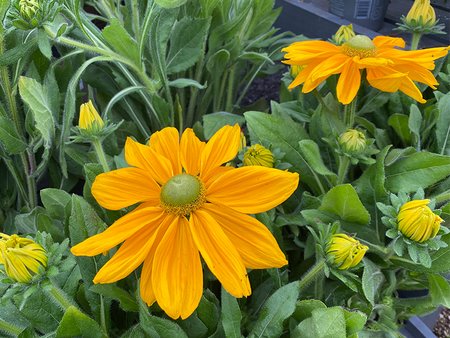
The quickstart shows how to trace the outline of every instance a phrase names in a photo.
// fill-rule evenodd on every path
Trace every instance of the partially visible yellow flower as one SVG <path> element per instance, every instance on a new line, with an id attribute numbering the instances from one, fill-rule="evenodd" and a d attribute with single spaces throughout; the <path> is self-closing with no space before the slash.
<path id="1" fill-rule="evenodd" d="M 430 5 L 430 0 L 415 0 L 411 8 L 406 17 L 406 23 L 411 24 L 415 24 L 419 23 L 423 25 L 428 27 L 432 26 L 436 24 L 436 16 L 434 8 Z"/>
<path id="2" fill-rule="evenodd" d="M 435 67 L 434 60 L 446 56 L 448 52 L 448 47 L 441 47 L 410 51 L 398 49 L 406 47 L 404 39 L 385 36 L 378 36 L 371 40 L 368 36 L 357 35 L 340 46 L 324 41 L 302 41 L 294 43 L 282 50 L 287 53 L 283 62 L 290 65 L 296 65 L 304 67 L 298 74 L 288 88 L 291 89 L 299 85 L 303 85 L 302 92 L 307 93 L 313 90 L 329 77 L 340 73 L 336 90 L 338 100 L 344 104 L 349 104 L 356 96 L 361 84 L 361 74 L 365 70 L 367 82 L 373 87 L 385 92 L 393 92 L 400 91 L 421 103 L 427 102 L 423 99 L 421 92 L 414 82 L 424 83 L 435 90 L 438 83 L 431 71 Z"/>
<path id="3" fill-rule="evenodd" d="M 338 141 L 344 150 L 345 151 L 351 153 L 357 153 L 363 151 L 366 147 L 366 138 L 363 132 L 355 129 L 349 129 L 340 135 Z"/>
<path id="4" fill-rule="evenodd" d="M 30 239 L 21 237 L 17 235 L 7 235 L 0 232 L 0 265 L 3 265 L 6 273 L 13 280 L 23 283 L 29 283 L 33 275 L 38 273 L 40 267 L 46 267 L 47 263 L 47 255 L 44 248 Z"/>
<path id="5" fill-rule="evenodd" d="M 38 10 L 39 10 L 40 6 L 38 1 L 36 0 L 20 0 L 19 3 L 19 7 L 20 13 L 23 18 L 27 20 L 32 20 Z"/>
<path id="6" fill-rule="evenodd" d="M 291 65 L 290 68 L 290 74 L 292 78 L 295 78 L 304 67 L 297 65 Z"/>
<path id="7" fill-rule="evenodd" d="M 368 247 L 362 244 L 357 240 L 345 234 L 340 233 L 338 234 L 334 234 L 329 242 L 329 246 L 327 250 L 327 254 L 333 259 L 333 264 L 335 264 L 339 269 L 344 270 L 354 267 L 359 264 L 368 249 Z"/>
<path id="8" fill-rule="evenodd" d="M 436 236 L 440 228 L 440 225 L 443 220 L 440 216 L 436 215 L 428 206 L 430 200 L 426 199 L 422 200 L 413 200 L 403 204 L 399 211 L 397 218 L 398 228 L 401 233 L 415 242 L 423 242 Z"/>
<path id="9" fill-rule="evenodd" d="M 341 45 L 346 42 L 348 41 L 355 36 L 355 32 L 354 32 L 352 24 L 348 24 L 350 25 L 341 25 L 333 37 L 334 42 L 339 45 Z"/>
<path id="10" fill-rule="evenodd" d="M 247 141 L 244 133 L 241 130 L 240 137 L 240 143 L 238 151 L 240 152 L 240 151 L 246 147 L 247 143 Z"/>
<path id="11" fill-rule="evenodd" d="M 259 144 L 255 144 L 247 149 L 244 155 L 243 162 L 244 166 L 261 166 L 265 167 L 272 168 L 274 164 L 274 158 L 272 153 L 270 150 Z"/>
<path id="12" fill-rule="evenodd" d="M 90 99 L 88 102 L 81 105 L 80 108 L 79 123 L 78 125 L 80 129 L 91 131 L 96 131 L 102 129 L 104 126 L 104 122 L 103 120 L 93 105 Z"/>
<path id="13" fill-rule="evenodd" d="M 75 256 L 96 256 L 124 242 L 116 253 L 99 271 L 94 279 L 94 283 L 111 283 L 126 277 L 143 263 L 140 281 L 140 295 L 149 306 L 155 302 L 172 318 L 188 318 L 199 304 L 203 291 L 203 276 L 201 256 L 208 267 L 231 295 L 241 297 L 251 295 L 251 288 L 246 269 L 261 269 L 284 266 L 288 262 L 270 231 L 261 222 L 246 214 L 256 214 L 272 209 L 287 199 L 297 188 L 299 178 L 297 174 L 266 167 L 254 166 L 236 168 L 223 166 L 237 155 L 240 142 L 240 127 L 236 125 L 223 127 L 206 143 L 199 140 L 191 128 L 186 129 L 181 136 L 176 128 L 168 127 L 153 134 L 148 145 L 143 145 L 128 138 L 125 145 L 125 158 L 130 166 L 98 175 L 92 185 L 92 193 L 99 204 L 108 209 L 117 210 L 139 203 L 138 207 L 118 220 L 106 230 L 74 246 L 71 250 Z"/>

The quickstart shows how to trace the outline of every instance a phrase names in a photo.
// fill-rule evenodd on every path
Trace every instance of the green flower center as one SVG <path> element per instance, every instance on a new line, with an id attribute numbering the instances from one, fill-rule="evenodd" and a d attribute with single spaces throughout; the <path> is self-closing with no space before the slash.
<path id="1" fill-rule="evenodd" d="M 376 55 L 376 47 L 373 42 L 370 38 L 364 35 L 357 35 L 352 38 L 342 45 L 342 49 L 343 53 L 351 57 L 358 56 L 362 58 L 372 57 Z"/>
<path id="2" fill-rule="evenodd" d="M 161 206 L 163 207 L 166 212 L 175 214 L 180 216 L 183 215 L 187 215 L 192 211 L 201 206 L 205 201 L 205 190 L 203 184 L 197 177 L 187 174 L 179 174 L 169 179 L 162 187 L 160 195 Z"/>

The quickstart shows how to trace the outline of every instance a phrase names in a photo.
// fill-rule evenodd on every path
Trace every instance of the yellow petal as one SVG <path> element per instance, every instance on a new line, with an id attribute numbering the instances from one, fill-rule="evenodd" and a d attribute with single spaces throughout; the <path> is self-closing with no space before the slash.
<path id="1" fill-rule="evenodd" d="M 211 171 L 234 158 L 237 154 L 240 144 L 240 128 L 237 124 L 233 126 L 225 126 L 215 133 L 207 143 L 202 153 L 201 160 L 201 167 L 200 176 L 202 180 L 207 180 Z"/>
<path id="2" fill-rule="evenodd" d="M 426 101 L 423 97 L 421 92 L 417 86 L 408 78 L 406 78 L 401 84 L 399 90 L 403 92 L 405 94 L 411 97 L 420 103 L 426 103 Z"/>
<path id="3" fill-rule="evenodd" d="M 160 188 L 154 180 L 150 177 L 146 171 L 139 168 L 123 168 L 104 173 L 97 176 L 92 186 L 92 193 L 99 204 L 105 208 L 112 210 L 117 210 L 134 204 L 140 202 L 149 202 L 155 205 L 159 205 Z"/>
<path id="4" fill-rule="evenodd" d="M 373 42 L 377 48 L 390 48 L 397 47 L 404 48 L 405 46 L 405 42 L 402 38 L 398 38 L 386 36 L 376 36 L 373 40 Z"/>
<path id="5" fill-rule="evenodd" d="M 263 212 L 271 209 L 283 202 L 294 192 L 298 185 L 299 178 L 298 174 L 271 168 L 256 166 L 249 166 L 231 170 L 221 175 L 207 187 L 206 196 L 207 201 L 217 204 L 227 206 L 239 212 L 251 214 Z"/>
<path id="6" fill-rule="evenodd" d="M 199 209 L 192 213 L 190 217 L 189 224 L 194 241 L 209 269 L 216 276 L 227 292 L 236 297 L 247 296 L 251 294 L 251 290 L 245 266 L 235 246 L 225 234 L 218 223 L 206 212 Z"/>
<path id="7" fill-rule="evenodd" d="M 180 138 L 179 133 L 177 129 L 173 127 L 166 127 L 160 131 L 153 133 L 150 138 L 149 143 L 150 147 L 154 150 L 159 154 L 170 160 L 174 171 L 174 175 L 181 174 L 180 149 L 179 142 L 180 144 Z"/>
<path id="8" fill-rule="evenodd" d="M 200 141 L 197 137 L 194 132 L 191 128 L 187 128 L 183 133 L 181 138 L 180 145 L 180 152 L 181 162 L 183 167 L 187 173 L 196 176 L 200 171 L 200 161 L 201 155 L 205 146 L 205 142 Z"/>
<path id="9" fill-rule="evenodd" d="M 122 217 L 115 222 L 107 229 L 101 233 L 93 236 L 78 244 L 71 248 L 72 253 L 77 256 L 93 256 L 105 252 L 130 237 L 137 232 L 144 228 L 155 229 L 159 226 L 166 216 L 166 215 L 160 207 L 150 207 L 134 211 L 133 211 Z"/>
<path id="10" fill-rule="evenodd" d="M 150 147 L 136 142 L 128 137 L 125 146 L 125 158 L 128 164 L 142 169 L 148 172 L 149 175 L 157 182 L 162 185 L 173 176 L 175 171 L 170 161 L 165 157 L 155 151 Z"/>
<path id="11" fill-rule="evenodd" d="M 234 245 L 238 251 L 246 267 L 253 269 L 262 269 L 278 267 L 282 267 L 288 263 L 283 252 L 279 248 L 278 244 L 270 231 L 260 222 L 254 218 L 225 207 L 207 203 L 200 208 L 206 211 L 219 223 L 224 232 Z"/>
<path id="12" fill-rule="evenodd" d="M 184 319 L 188 317 L 194 312 L 198 305 L 202 296 L 203 288 L 203 284 L 202 267 L 198 250 L 193 240 L 189 227 L 189 223 L 185 217 L 179 217 L 172 222 L 158 246 L 154 257 L 152 277 L 152 285 L 158 304 L 171 318 L 176 319 L 180 317 Z"/>
<path id="13" fill-rule="evenodd" d="M 357 64 L 356 64 L 351 60 L 344 65 L 341 75 L 340 74 L 339 78 L 336 91 L 337 91 L 337 97 L 339 101 L 344 104 L 348 104 L 351 103 L 357 94 L 360 87 L 361 80 L 361 76 L 360 71 Z"/>

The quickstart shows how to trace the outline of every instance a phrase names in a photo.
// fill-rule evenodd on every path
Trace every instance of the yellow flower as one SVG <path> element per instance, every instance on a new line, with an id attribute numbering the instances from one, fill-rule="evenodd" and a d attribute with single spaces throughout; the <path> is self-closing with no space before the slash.
<path id="1" fill-rule="evenodd" d="M 435 25 L 436 21 L 436 17 L 434 9 L 431 5 L 429 0 L 415 0 L 411 8 L 406 17 L 406 23 L 411 24 L 415 24 L 419 23 L 425 26 L 431 26 Z"/>
<path id="2" fill-rule="evenodd" d="M 345 234 L 336 234 L 332 236 L 329 244 L 329 248 L 327 250 L 327 254 L 332 257 L 334 263 L 338 268 L 342 270 L 346 270 L 355 266 L 361 261 L 364 256 L 366 251 L 369 250 L 367 246 L 363 245 L 357 240 Z"/>
<path id="3" fill-rule="evenodd" d="M 90 238 L 72 248 L 72 253 L 76 255 L 92 256 L 100 254 L 124 242 L 112 258 L 100 270 L 94 278 L 94 283 L 111 283 L 126 277 L 143 263 L 140 282 L 140 295 L 149 306 L 155 302 L 172 318 L 188 318 L 199 304 L 203 290 L 203 275 L 200 254 L 210 270 L 230 294 L 237 298 L 252 294 L 246 268 L 259 269 L 284 266 L 287 262 L 275 239 L 267 228 L 253 217 L 246 215 L 260 213 L 273 208 L 287 199 L 295 190 L 298 184 L 298 174 L 264 167 L 255 166 L 235 168 L 222 166 L 236 156 L 240 142 L 240 127 L 224 126 L 206 143 L 200 141 L 191 129 L 186 129 L 181 137 L 175 128 L 169 127 L 153 134 L 148 145 L 143 145 L 128 138 L 125 147 L 125 159 L 131 167 L 116 170 L 98 175 L 92 186 L 92 192 L 99 204 L 108 209 L 117 210 L 139 203 L 138 207 L 118 220 L 105 231 Z"/>
<path id="4" fill-rule="evenodd" d="M 80 129 L 92 131 L 98 131 L 104 127 L 104 122 L 90 100 L 88 102 L 81 105 L 80 108 L 79 125 L 78 125 Z"/>
<path id="5" fill-rule="evenodd" d="M 262 166 L 272 168 L 274 164 L 274 158 L 272 153 L 270 150 L 259 144 L 255 144 L 247 149 L 244 155 L 243 162 L 244 166 Z"/>
<path id="6" fill-rule="evenodd" d="M 423 242 L 436 236 L 440 228 L 440 225 L 443 219 L 434 213 L 428 206 L 430 200 L 425 199 L 423 200 L 413 200 L 403 204 L 399 211 L 397 218 L 398 228 L 401 233 L 415 242 Z"/>
<path id="7" fill-rule="evenodd" d="M 355 31 L 354 33 L 352 24 L 348 24 L 350 25 L 341 25 L 334 36 L 333 39 L 336 44 L 340 45 L 348 41 L 355 36 Z"/>
<path id="8" fill-rule="evenodd" d="M 340 135 L 338 141 L 344 150 L 351 153 L 362 152 L 366 147 L 366 138 L 363 132 L 355 129 L 349 129 Z"/>
<path id="9" fill-rule="evenodd" d="M 420 91 L 413 81 L 423 83 L 435 89 L 438 84 L 431 71 L 435 67 L 434 60 L 446 56 L 448 51 L 448 47 L 442 47 L 411 51 L 397 49 L 406 47 L 403 39 L 384 36 L 377 36 L 372 40 L 366 36 L 357 35 L 341 46 L 337 46 L 329 42 L 321 41 L 306 41 L 296 42 L 282 50 L 287 53 L 283 62 L 290 65 L 305 66 L 289 86 L 289 90 L 303 83 L 302 92 L 307 93 L 313 90 L 330 76 L 336 74 L 340 74 L 336 90 L 338 100 L 344 104 L 349 104 L 356 96 L 361 83 L 361 71 L 366 70 L 366 78 L 371 86 L 386 92 L 395 92 L 399 90 L 421 103 L 425 102 Z"/>
<path id="10" fill-rule="evenodd" d="M 9 236 L 0 232 L 0 265 L 3 265 L 6 273 L 13 280 L 23 283 L 29 283 L 33 275 L 38 273 L 40 267 L 46 267 L 47 263 L 47 254 L 43 247 L 32 240 L 27 238 L 23 238 L 14 234 Z"/>

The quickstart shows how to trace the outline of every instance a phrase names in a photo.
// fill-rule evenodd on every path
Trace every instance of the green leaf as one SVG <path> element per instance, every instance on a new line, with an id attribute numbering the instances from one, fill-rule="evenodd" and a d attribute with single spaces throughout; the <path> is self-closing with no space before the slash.
<path id="1" fill-rule="evenodd" d="M 322 301 L 313 299 L 308 299 L 306 300 L 301 300 L 297 302 L 295 311 L 292 316 L 294 318 L 300 322 L 312 316 L 313 309 L 314 310 L 320 308 L 327 308 L 327 307 Z"/>
<path id="2" fill-rule="evenodd" d="M 31 110 L 36 124 L 36 129 L 38 129 L 43 138 L 45 147 L 50 148 L 53 142 L 55 135 L 55 123 L 51 109 L 51 104 L 48 93 L 46 88 L 44 87 L 34 79 L 21 76 L 19 79 L 19 91 L 23 101 L 27 103 Z"/>
<path id="3" fill-rule="evenodd" d="M 104 334 L 101 328 L 97 322 L 83 313 L 74 306 L 69 306 L 64 315 L 57 329 L 56 334 L 56 338 L 70 337 L 74 337 L 76 336 L 86 338 L 102 338 Z"/>
<path id="4" fill-rule="evenodd" d="M 186 3 L 188 1 L 186 0 L 155 0 L 155 3 L 160 6 L 164 8 L 174 8 L 179 7 Z"/>
<path id="5" fill-rule="evenodd" d="M 433 274 L 428 274 L 428 277 L 430 293 L 433 305 L 438 306 L 443 305 L 441 306 L 450 307 L 450 287 L 449 283 L 446 278 L 442 277 L 441 275 Z"/>
<path id="6" fill-rule="evenodd" d="M 362 287 L 364 295 L 369 302 L 373 305 L 375 305 L 375 296 L 379 294 L 378 291 L 384 280 L 384 276 L 376 264 L 372 263 L 371 261 L 366 258 L 363 259 L 364 265 L 364 269 L 362 279 Z"/>
<path id="7" fill-rule="evenodd" d="M 245 121 L 243 116 L 226 112 L 216 112 L 211 114 L 207 114 L 203 116 L 203 122 L 204 134 L 206 139 L 210 139 L 219 129 L 226 125 L 233 125 L 237 124 L 242 125 Z"/>
<path id="8" fill-rule="evenodd" d="M 450 92 L 443 95 L 440 93 L 436 92 L 435 95 L 438 100 L 437 102 L 437 106 L 439 113 L 438 118 L 436 124 L 436 138 L 438 150 L 439 153 L 449 155 L 450 153 L 450 114 L 448 113 L 450 110 Z"/>
<path id="9" fill-rule="evenodd" d="M 54 218 L 62 220 L 67 219 L 65 218 L 69 215 L 66 213 L 70 212 L 70 208 L 71 196 L 66 192 L 62 190 L 58 189 L 51 188 L 41 189 L 40 194 L 41 200 L 49 215 Z"/>
<path id="10" fill-rule="evenodd" d="M 187 70 L 190 67 L 196 63 L 204 52 L 204 47 L 210 23 L 209 19 L 197 19 L 185 17 L 175 24 L 172 32 L 170 42 L 170 49 L 167 56 L 167 74 L 170 74 Z"/>
<path id="11" fill-rule="evenodd" d="M 320 150 L 318 144 L 311 140 L 301 140 L 299 143 L 299 148 L 305 159 L 315 172 L 321 175 L 330 176 L 337 178 L 337 175 L 326 167 L 320 155 Z"/>
<path id="12" fill-rule="evenodd" d="M 323 197 L 322 204 L 318 209 L 321 210 L 333 213 L 339 216 L 344 221 L 365 225 L 369 223 L 370 219 L 370 215 L 360 200 L 354 188 L 349 184 L 345 184 L 343 185 L 339 185 L 333 188 Z"/>
<path id="13" fill-rule="evenodd" d="M 49 60 L 51 59 L 52 55 L 51 45 L 47 34 L 44 29 L 38 29 L 38 45 L 39 49 L 44 56 Z"/>
<path id="14" fill-rule="evenodd" d="M 0 67 L 9 65 L 14 63 L 25 56 L 32 54 L 37 47 L 37 37 L 33 37 L 25 43 L 18 45 L 12 48 L 7 50 L 2 54 L 0 56 Z M 9 3 L 6 0 L 5 3 Z M 0 30 L 1 32 L 1 27 Z"/>
<path id="15" fill-rule="evenodd" d="M 208 86 L 204 85 L 203 85 L 196 81 L 192 79 L 184 78 L 178 78 L 178 79 L 171 81 L 169 81 L 169 86 L 177 88 L 183 88 L 191 86 L 199 89 L 204 89 Z"/>
<path id="16" fill-rule="evenodd" d="M 445 156 L 423 151 L 421 152 L 415 152 L 409 155 L 401 157 L 391 165 L 386 167 L 386 189 L 392 192 L 396 193 L 400 191 L 409 192 L 416 192 L 420 187 L 424 189 L 442 180 L 450 175 L 450 156 Z"/>
<path id="17" fill-rule="evenodd" d="M 12 120 L 8 118 L 4 117 L 0 117 L 0 142 L 9 154 L 18 154 L 26 150 L 27 145 L 22 139 L 17 130 Z"/>
<path id="18" fill-rule="evenodd" d="M 344 309 L 344 314 L 346 325 L 347 337 L 351 337 L 349 336 L 356 334 L 363 329 L 367 320 L 367 316 L 363 313 L 359 311 L 351 311 Z"/>
<path id="19" fill-rule="evenodd" d="M 346 337 L 346 324 L 343 309 L 339 307 L 333 307 L 329 308 L 319 308 L 312 311 L 312 316 L 301 322 L 291 333 L 291 337 L 302 338 L 308 338 L 312 337 L 317 338 L 342 338 Z"/>
<path id="20" fill-rule="evenodd" d="M 222 311 L 221 312 L 221 320 L 224 331 L 226 337 L 235 338 L 241 338 L 241 323 L 242 317 L 238 302 L 235 297 L 231 296 L 226 290 L 222 288 L 221 295 Z"/>
<path id="21" fill-rule="evenodd" d="M 249 52 L 245 52 L 241 54 L 240 54 L 238 58 L 238 59 L 242 59 L 252 61 L 256 63 L 264 62 L 268 62 L 270 64 L 274 64 L 273 60 L 271 59 L 270 58 L 267 53 Z"/>
<path id="22" fill-rule="evenodd" d="M 121 55 L 126 57 L 130 60 L 136 65 L 138 65 L 141 63 L 138 46 L 136 42 L 122 25 L 118 19 L 114 18 L 110 20 L 110 25 L 109 25 L 103 29 L 102 34 L 104 38 L 112 48 L 114 50 Z"/>
<path id="23" fill-rule="evenodd" d="M 388 120 L 388 125 L 392 127 L 400 138 L 405 144 L 410 144 L 411 142 L 411 137 L 408 125 L 408 116 L 403 114 L 399 114 L 398 113 L 391 115 Z"/>
<path id="24" fill-rule="evenodd" d="M 299 293 L 299 286 L 298 282 L 293 282 L 282 287 L 273 293 L 264 304 L 259 314 L 258 320 L 256 321 L 255 325 L 249 335 L 250 338 L 271 337 L 279 337 L 283 331 L 283 322 L 295 311 L 295 307 Z"/>
<path id="25" fill-rule="evenodd" d="M 90 287 L 89 289 L 94 292 L 102 295 L 111 299 L 118 301 L 120 306 L 124 311 L 133 312 L 138 312 L 139 308 L 135 298 L 131 296 L 128 292 L 121 288 L 113 284 L 97 284 Z"/>
<path id="26" fill-rule="evenodd" d="M 230 58 L 230 52 L 225 49 L 221 49 L 216 52 L 210 57 L 208 59 L 206 65 L 207 70 L 212 74 L 216 75 L 220 75 L 225 70 L 227 65 Z"/>
<path id="27" fill-rule="evenodd" d="M 410 108 L 410 113 L 408 121 L 408 126 L 410 131 L 415 135 L 417 139 L 420 139 L 420 131 L 422 123 L 422 116 L 420 111 L 416 104 L 412 104 Z"/>

